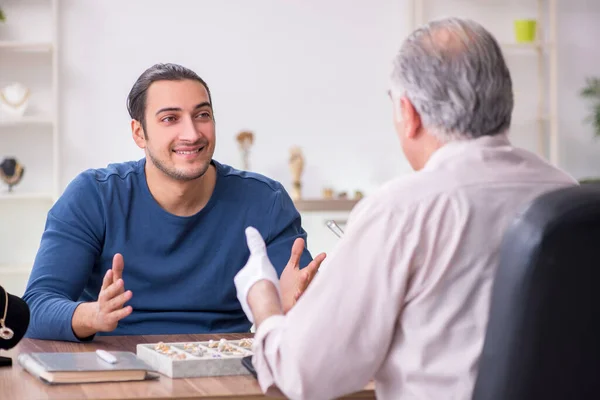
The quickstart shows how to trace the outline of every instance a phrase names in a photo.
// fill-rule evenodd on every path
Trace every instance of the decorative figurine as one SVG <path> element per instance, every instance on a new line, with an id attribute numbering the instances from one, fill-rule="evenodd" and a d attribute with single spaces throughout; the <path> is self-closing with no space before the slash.
<path id="1" fill-rule="evenodd" d="M 30 90 L 21 84 L 19 83 L 14 83 L 3 88 L 0 92 L 0 105 L 3 112 L 12 117 L 22 117 L 28 105 L 28 101 L 30 96 Z"/>
<path id="2" fill-rule="evenodd" d="M 333 199 L 334 193 L 334 192 L 333 188 L 330 188 L 326 187 L 328 188 L 323 188 L 322 193 L 323 198 L 328 200 Z"/>
<path id="3" fill-rule="evenodd" d="M 250 131 L 242 131 L 237 135 L 236 139 L 240 147 L 242 154 L 243 169 L 248 171 L 250 168 L 249 161 L 249 157 L 250 149 L 254 141 L 254 134 Z"/>
<path id="4" fill-rule="evenodd" d="M 25 171 L 25 168 L 17 162 L 16 158 L 5 158 L 0 165 L 0 177 L 8 186 L 8 191 L 11 192 L 13 186 L 17 184 L 21 181 Z"/>
<path id="5" fill-rule="evenodd" d="M 290 149 L 290 155 L 289 164 L 292 176 L 292 184 L 293 182 L 292 194 L 291 196 L 293 201 L 301 200 L 301 190 L 302 186 L 301 181 L 301 177 L 304 167 L 304 158 L 301 149 L 296 146 Z"/>

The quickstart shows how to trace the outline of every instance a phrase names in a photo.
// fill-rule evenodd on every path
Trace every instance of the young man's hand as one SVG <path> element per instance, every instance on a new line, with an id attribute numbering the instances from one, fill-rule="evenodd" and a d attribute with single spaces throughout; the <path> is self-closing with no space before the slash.
<path id="1" fill-rule="evenodd" d="M 94 302 L 84 303 L 77 307 L 72 319 L 72 327 L 73 331 L 78 338 L 85 338 L 93 335 L 99 332 L 109 332 L 113 330 L 117 327 L 119 321 L 132 313 L 132 306 L 124 306 L 126 302 L 132 298 L 132 291 L 124 291 L 124 283 L 122 277 L 124 266 L 123 258 L 121 254 L 116 254 L 113 259 L 112 269 L 108 270 L 104 277 L 102 286 L 98 297 L 98 301 Z"/>
<path id="2" fill-rule="evenodd" d="M 300 269 L 300 260 L 304 249 L 305 243 L 303 239 L 297 238 L 293 245 L 290 258 L 280 277 L 280 286 L 282 306 L 284 313 L 287 313 L 294 305 L 307 288 L 310 283 L 315 276 L 321 264 L 326 257 L 326 253 L 321 253 L 314 258 L 305 268 Z"/>

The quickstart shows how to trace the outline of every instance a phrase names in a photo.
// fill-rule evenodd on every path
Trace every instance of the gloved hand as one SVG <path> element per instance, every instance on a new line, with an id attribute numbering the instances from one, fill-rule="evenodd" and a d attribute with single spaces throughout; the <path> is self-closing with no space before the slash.
<path id="1" fill-rule="evenodd" d="M 244 267 L 238 272 L 234 278 L 234 282 L 237 290 L 237 297 L 241 304 L 243 310 L 250 321 L 254 323 L 252 312 L 249 307 L 247 300 L 248 293 L 253 285 L 257 282 L 264 279 L 271 281 L 275 286 L 280 297 L 279 281 L 278 275 L 267 255 L 266 246 L 264 241 L 258 230 L 253 227 L 248 227 L 245 231 L 247 243 L 250 252 L 250 256 Z"/>

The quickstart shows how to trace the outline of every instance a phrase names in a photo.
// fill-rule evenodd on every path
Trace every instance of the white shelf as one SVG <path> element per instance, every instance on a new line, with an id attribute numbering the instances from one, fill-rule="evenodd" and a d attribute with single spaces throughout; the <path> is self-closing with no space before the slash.
<path id="1" fill-rule="evenodd" d="M 530 16 L 537 21 L 536 41 L 529 43 L 519 43 L 515 40 L 500 41 L 499 45 L 506 57 L 523 56 L 533 56 L 537 60 L 531 60 L 537 67 L 537 73 L 531 77 L 537 81 L 537 107 L 531 111 L 536 114 L 535 119 L 538 123 L 537 134 L 537 150 L 531 149 L 547 159 L 556 166 L 560 166 L 559 147 L 558 98 L 558 50 L 557 41 L 558 37 L 557 10 L 558 0 L 538 0 L 529 2 L 529 6 L 537 8 L 536 16 Z M 410 17 L 413 29 L 438 16 L 427 0 L 410 0 Z M 504 5 L 505 0 L 468 0 L 460 1 L 456 0 L 457 5 L 452 6 L 458 8 L 452 13 L 461 14 L 460 8 L 472 7 L 478 5 L 483 7 L 490 4 Z M 507 29 L 509 23 L 514 22 L 514 18 L 503 26 Z"/>
<path id="2" fill-rule="evenodd" d="M 51 118 L 35 116 L 25 116 L 17 119 L 13 118 L 0 119 L 0 127 L 28 126 L 35 125 L 45 125 L 50 127 L 54 124 Z"/>
<path id="3" fill-rule="evenodd" d="M 42 201 L 53 202 L 54 200 L 52 193 L 25 193 L 13 192 L 9 193 L 5 192 L 0 192 L 0 201 Z"/>
<path id="4" fill-rule="evenodd" d="M 507 50 L 535 50 L 548 49 L 553 47 L 553 43 L 546 43 L 538 42 L 526 43 L 508 42 L 500 43 L 500 47 Z"/>
<path id="5" fill-rule="evenodd" d="M 26 286 L 33 267 L 33 262 L 27 264 L 11 263 L 0 264 L 0 283 L 5 290 L 12 295 L 22 297 L 25 291 Z"/>
<path id="6" fill-rule="evenodd" d="M 2 259 L 0 263 L 0 284 L 10 289 L 12 294 L 18 295 L 24 288 L 33 263 L 22 263 L 35 258 L 35 250 L 39 244 L 40 236 L 30 230 L 43 226 L 47 211 L 53 206 L 60 193 L 60 119 L 59 112 L 60 91 L 59 68 L 61 43 L 59 39 L 59 22 L 60 0 L 39 0 L 33 1 L 13 0 L 8 3 L 18 3 L 19 9 L 18 17 L 14 23 L 23 27 L 30 26 L 35 30 L 37 23 L 48 20 L 50 31 L 43 36 L 33 37 L 24 35 L 18 37 L 18 30 L 10 32 L 17 35 L 10 37 L 0 37 L 0 58 L 2 66 L 2 80 L 8 82 L 19 81 L 25 84 L 41 84 L 49 90 L 40 99 L 46 106 L 43 111 L 32 111 L 19 118 L 0 112 L 0 137 L 2 144 L 0 151 L 0 161 L 4 156 L 27 151 L 31 145 L 35 155 L 43 147 L 48 156 L 47 161 L 39 160 L 39 166 L 52 173 L 40 177 L 28 176 L 26 170 L 26 182 L 16 185 L 12 192 L 8 192 L 7 185 L 0 180 L 0 209 L 3 215 L 10 217 L 13 212 L 27 215 L 27 222 L 15 227 L 14 233 L 5 230 L 0 238 L 5 240 L 9 235 L 15 235 L 30 243 L 23 243 L 13 248 L 3 248 Z M 36 139 L 25 140 L 27 133 L 38 133 L 49 136 L 51 143 L 37 143 Z M 22 68 L 30 64 L 50 69 L 49 74 L 39 75 L 39 68 Z M 44 18 L 40 18 L 40 3 L 48 3 L 47 12 Z M 29 177 L 36 181 L 29 186 Z M 9 154 L 3 154 L 3 150 L 10 150 Z M 11 222 L 0 220 L 0 224 Z M 23 64 L 26 59 L 31 60 Z"/>
<path id="7" fill-rule="evenodd" d="M 22 51 L 31 52 L 36 52 L 45 53 L 52 52 L 54 45 L 50 42 L 36 42 L 14 41 L 0 41 L 0 50 Z"/>
<path id="8" fill-rule="evenodd" d="M 0 264 L 0 276 L 11 275 L 19 275 L 26 274 L 28 275 L 31 271 L 33 265 L 33 261 L 29 264 Z"/>
<path id="9" fill-rule="evenodd" d="M 295 206 L 299 212 L 330 211 L 351 211 L 358 202 L 360 200 L 352 199 L 302 199 L 294 202 Z"/>

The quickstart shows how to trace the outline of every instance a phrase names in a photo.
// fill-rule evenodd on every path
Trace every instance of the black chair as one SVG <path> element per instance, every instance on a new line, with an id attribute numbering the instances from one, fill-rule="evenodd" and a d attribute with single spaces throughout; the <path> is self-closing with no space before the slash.
<path id="1" fill-rule="evenodd" d="M 500 262 L 492 292 L 490 316 L 472 400 L 543 400 L 556 399 L 575 400 L 600 399 L 600 185 L 583 185 L 550 192 L 541 196 L 528 205 L 506 232 L 500 254 Z"/>

